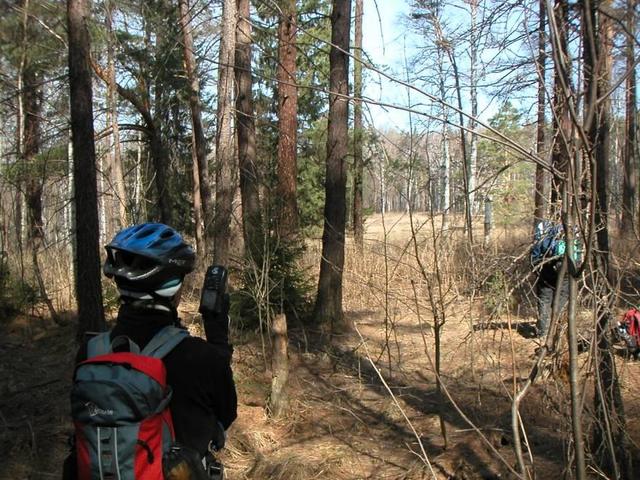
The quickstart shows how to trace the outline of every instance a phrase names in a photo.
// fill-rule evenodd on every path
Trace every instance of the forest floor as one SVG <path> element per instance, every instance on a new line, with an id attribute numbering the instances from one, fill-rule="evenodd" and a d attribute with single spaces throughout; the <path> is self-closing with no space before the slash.
<path id="1" fill-rule="evenodd" d="M 268 362 L 263 353 L 263 340 L 258 333 L 235 334 L 234 372 L 239 398 L 238 418 L 229 431 L 227 446 L 221 456 L 229 480 L 240 479 L 494 479 L 515 478 L 510 395 L 523 384 L 534 362 L 537 340 L 530 338 L 534 319 L 532 306 L 520 305 L 517 314 L 490 315 L 481 294 L 471 300 L 466 296 L 453 294 L 448 298 L 446 323 L 442 331 L 441 379 L 451 398 L 442 402 L 436 390 L 434 371 L 434 333 L 429 324 L 430 310 L 419 301 L 411 302 L 411 283 L 402 283 L 402 259 L 389 264 L 390 255 L 365 258 L 347 256 L 344 309 L 357 328 L 355 332 L 329 339 L 307 327 L 295 326 L 290 330 L 290 376 L 288 413 L 276 421 L 267 416 L 265 407 L 270 385 Z M 42 479 L 59 478 L 69 435 L 68 396 L 75 352 L 75 323 L 69 314 L 66 327 L 57 326 L 44 315 L 24 315 L 0 322 L 0 480 Z M 563 479 L 570 451 L 570 424 L 566 358 L 561 352 L 532 386 L 519 409 L 537 479 Z M 631 442 L 637 446 L 640 442 L 640 363 L 617 358 Z M 585 392 L 585 408 L 590 410 L 592 383 L 588 373 L 591 357 L 588 351 L 581 355 L 581 370 Z M 187 298 L 181 313 L 184 322 L 197 333 L 196 303 Z M 382 270 L 395 288 L 380 288 L 379 275 Z M 589 328 L 589 315 L 583 311 L 579 317 L 582 329 Z M 447 434 L 447 449 L 443 441 L 441 418 Z"/>

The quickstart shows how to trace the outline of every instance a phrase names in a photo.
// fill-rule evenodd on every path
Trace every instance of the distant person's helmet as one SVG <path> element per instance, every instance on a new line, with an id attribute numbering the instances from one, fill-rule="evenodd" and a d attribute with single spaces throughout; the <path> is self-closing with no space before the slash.
<path id="1" fill-rule="evenodd" d="M 173 297 L 180 288 L 184 276 L 193 270 L 195 259 L 194 249 L 185 242 L 181 235 L 169 226 L 157 223 L 145 223 L 126 228 L 119 232 L 106 247 L 107 257 L 102 270 L 106 276 L 114 279 L 122 295 L 135 298 L 146 298 L 143 294 L 152 294 L 149 298 L 158 296 L 168 298 Z"/>

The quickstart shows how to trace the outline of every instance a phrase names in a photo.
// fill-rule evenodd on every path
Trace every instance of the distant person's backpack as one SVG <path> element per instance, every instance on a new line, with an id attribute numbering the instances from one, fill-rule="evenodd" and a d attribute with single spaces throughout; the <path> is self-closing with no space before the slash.
<path id="1" fill-rule="evenodd" d="M 110 340 L 109 332 L 103 333 L 91 339 L 88 344 L 87 360 L 77 365 L 71 395 L 72 416 L 74 421 L 79 480 L 163 480 L 163 456 L 171 447 L 175 439 L 171 415 L 168 407 L 171 397 L 171 390 L 166 381 L 166 371 L 162 358 L 188 335 L 186 331 L 169 325 L 155 335 L 142 351 L 129 338 L 122 336 Z"/>
<path id="2" fill-rule="evenodd" d="M 566 247 L 564 239 L 563 225 L 546 220 L 537 224 L 534 236 L 534 242 L 531 253 L 531 264 L 536 265 L 545 260 L 560 256 L 564 254 Z"/>
<path id="3" fill-rule="evenodd" d="M 566 249 L 566 242 L 564 230 L 562 223 L 555 223 L 548 220 L 538 222 L 534 235 L 534 243 L 531 252 L 531 263 L 535 266 L 546 260 L 562 257 L 565 253 Z M 574 247 L 573 252 L 573 258 L 575 262 L 580 262 L 582 257 L 582 244 L 576 231 L 573 243 Z"/>
<path id="4" fill-rule="evenodd" d="M 622 321 L 619 321 L 617 330 L 620 337 L 626 344 L 628 351 L 633 354 L 637 353 L 640 342 L 640 311 L 635 308 L 630 308 L 624 315 Z"/>

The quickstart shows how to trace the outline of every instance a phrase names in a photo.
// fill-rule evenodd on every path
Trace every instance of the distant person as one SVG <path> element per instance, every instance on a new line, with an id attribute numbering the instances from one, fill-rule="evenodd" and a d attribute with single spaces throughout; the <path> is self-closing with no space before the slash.
<path id="1" fill-rule="evenodd" d="M 554 296 L 558 295 L 558 304 L 557 315 L 561 312 L 568 300 L 568 277 L 567 273 L 558 285 L 559 274 L 566 249 L 566 243 L 563 225 L 559 222 L 553 222 L 549 220 L 542 220 L 536 227 L 531 255 L 531 263 L 537 276 L 535 287 L 538 305 L 538 311 L 535 336 L 542 339 L 547 335 L 551 319 Z M 581 254 L 579 242 L 575 241 L 574 259 L 579 259 Z"/>
<path id="2" fill-rule="evenodd" d="M 209 281 L 204 287 L 222 289 L 210 308 L 201 308 L 208 341 L 192 336 L 181 326 L 177 313 L 184 277 L 194 268 L 195 252 L 175 230 L 163 224 L 146 223 L 124 229 L 106 246 L 107 256 L 103 269 L 105 275 L 115 280 L 121 301 L 116 324 L 112 330 L 91 339 L 79 349 L 71 399 L 75 430 L 75 448 L 64 463 L 63 480 L 106 479 L 157 480 L 179 478 L 209 478 L 202 461 L 210 448 L 219 449 L 224 445 L 225 431 L 236 418 L 237 398 L 231 367 L 232 348 L 228 341 L 228 319 L 229 301 L 226 292 L 226 269 L 217 268 L 224 276 L 224 284 Z M 191 476 L 176 476 L 167 470 L 186 472 Z"/>

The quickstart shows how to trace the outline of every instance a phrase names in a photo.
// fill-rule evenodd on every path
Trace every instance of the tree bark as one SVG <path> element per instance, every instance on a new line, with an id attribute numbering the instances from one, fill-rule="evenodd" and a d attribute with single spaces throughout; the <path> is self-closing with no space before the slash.
<path id="1" fill-rule="evenodd" d="M 288 400 L 286 393 L 286 388 L 288 381 L 289 372 L 287 323 L 285 314 L 281 313 L 274 316 L 272 327 L 273 341 L 272 372 L 272 379 L 269 406 L 270 412 L 273 417 L 280 417 L 285 413 Z"/>
<path id="2" fill-rule="evenodd" d="M 355 21 L 354 68 L 354 153 L 353 176 L 353 227 L 355 243 L 358 249 L 362 250 L 364 239 L 363 200 L 363 179 L 364 175 L 363 152 L 363 123 L 362 100 L 362 71 L 363 13 L 363 0 L 355 0 Z"/>
<path id="3" fill-rule="evenodd" d="M 191 148 L 192 160 L 193 198 L 193 206 L 194 216 L 196 245 L 198 269 L 204 269 L 206 256 L 206 247 L 203 216 L 202 201 L 200 183 L 201 182 L 200 173 L 195 144 L 195 132 L 192 130 L 192 150 Z"/>
<path id="4" fill-rule="evenodd" d="M 157 120 L 153 120 L 151 127 L 148 134 L 150 146 L 151 157 L 155 173 L 155 183 L 158 200 L 158 211 L 161 222 L 168 225 L 172 225 L 172 220 L 171 197 L 167 182 L 166 172 L 169 164 L 168 151 L 167 147 L 163 139 L 160 125 Z"/>
<path id="5" fill-rule="evenodd" d="M 42 197 L 44 177 L 44 170 L 36 158 L 40 148 L 40 138 L 41 134 L 40 123 L 42 115 L 42 90 L 40 86 L 40 76 L 31 62 L 27 61 L 23 74 L 24 129 L 23 134 L 23 160 L 27 168 L 27 174 L 25 180 L 26 202 L 28 217 L 28 239 L 32 247 L 41 242 L 44 236 L 42 213 Z"/>
<path id="6" fill-rule="evenodd" d="M 219 56 L 218 95 L 216 150 L 217 161 L 216 170 L 216 209 L 212 234 L 213 244 L 214 263 L 224 265 L 228 264 L 229 258 L 230 234 L 230 227 L 234 189 L 234 151 L 232 130 L 233 98 L 233 71 L 235 52 L 235 40 L 236 6 L 235 0 L 224 0 L 222 18 L 222 33 Z"/>
<path id="7" fill-rule="evenodd" d="M 87 0 L 67 0 L 67 10 L 69 57 L 70 108 L 74 163 L 75 203 L 83 208 L 76 208 L 76 272 L 76 293 L 78 305 L 78 336 L 87 331 L 103 331 L 105 326 L 100 278 L 101 273 L 98 240 L 98 222 L 96 174 L 90 60 L 90 40 L 87 23 L 89 12 Z"/>
<path id="8" fill-rule="evenodd" d="M 470 54 L 469 81 L 471 112 L 471 117 L 469 121 L 470 135 L 470 151 L 467 180 L 469 200 L 469 211 L 472 216 L 476 210 L 476 197 L 475 193 L 476 185 L 476 174 L 478 159 L 478 136 L 475 132 L 477 125 L 476 119 L 478 115 L 477 83 L 478 43 L 477 20 L 478 0 L 469 0 L 471 18 L 470 41 Z"/>
<path id="9" fill-rule="evenodd" d="M 212 227 L 213 211 L 211 203 L 211 190 L 209 182 L 206 141 L 202 119 L 202 112 L 200 96 L 200 87 L 196 69 L 196 63 L 191 26 L 191 19 L 188 0 L 179 0 L 180 15 L 179 19 L 183 37 L 183 43 L 186 74 L 189 82 L 189 102 L 191 113 L 193 136 L 193 144 L 194 170 L 197 174 L 197 186 L 200 191 L 195 192 L 196 177 L 194 173 L 194 211 L 196 208 L 196 193 L 199 198 L 200 203 L 197 207 L 202 212 L 196 212 L 196 237 L 202 237 L 201 245 L 198 245 L 200 256 L 204 258 L 206 246 L 209 242 L 208 230 Z M 204 220 L 204 231 L 200 221 Z"/>
<path id="10" fill-rule="evenodd" d="M 165 171 L 169 164 L 168 153 L 168 149 L 162 135 L 160 120 L 151 113 L 148 98 L 138 96 L 133 90 L 124 87 L 116 83 L 116 88 L 119 95 L 130 103 L 138 112 L 141 116 L 146 128 L 145 132 L 148 140 L 151 159 L 155 170 L 155 185 L 158 198 L 157 200 L 158 214 L 161 222 L 170 225 L 172 224 L 171 198 L 170 191 L 167 184 L 166 171 Z M 108 75 L 96 62 L 92 62 L 91 65 L 96 74 L 108 85 L 109 79 Z M 156 93 L 157 101 L 161 97 L 161 93 Z M 146 87 L 143 87 L 144 95 L 148 93 Z"/>
<path id="11" fill-rule="evenodd" d="M 552 154 L 551 158 L 552 164 L 557 173 L 552 176 L 551 197 L 551 214 L 557 213 L 562 181 L 562 176 L 558 173 L 567 171 L 570 153 L 569 144 L 572 133 L 571 120 L 568 105 L 568 94 L 563 85 L 569 86 L 571 82 L 571 64 L 569 59 L 567 39 L 568 7 L 564 0 L 556 0 L 553 13 L 557 37 L 554 41 L 554 46 L 557 46 L 554 56 L 554 70 L 553 127 L 554 137 L 552 147 Z"/>
<path id="12" fill-rule="evenodd" d="M 330 56 L 330 84 L 325 191 L 324 224 L 319 282 L 314 314 L 317 324 L 328 324 L 332 332 L 353 328 L 351 322 L 344 317 L 342 306 L 343 273 L 345 249 L 346 193 L 346 158 L 348 154 L 348 70 L 349 59 L 347 54 L 349 47 L 351 0 L 333 0 L 331 19 L 332 28 Z"/>
<path id="13" fill-rule="evenodd" d="M 298 216 L 296 192 L 297 188 L 297 117 L 298 92 L 296 82 L 296 47 L 297 16 L 295 0 L 288 0 L 280 3 L 282 10 L 280 14 L 278 33 L 278 66 L 277 71 L 278 93 L 278 135 L 277 158 L 279 218 L 278 229 L 280 236 L 287 239 L 295 238 L 298 228 Z"/>
<path id="14" fill-rule="evenodd" d="M 586 100 L 585 105 L 585 122 L 588 129 L 589 145 L 593 152 L 595 166 L 597 207 L 594 215 L 597 228 L 596 236 L 598 248 L 596 259 L 602 288 L 601 300 L 597 306 L 596 340 L 597 344 L 596 356 L 597 378 L 595 385 L 594 404 L 596 415 L 593 434 L 593 452 L 596 461 L 604 472 L 617 479 L 633 479 L 628 456 L 625 413 L 610 338 L 611 311 L 615 300 L 615 293 L 611 286 L 616 285 L 615 273 L 611 266 L 611 258 L 608 225 L 608 188 L 610 161 L 610 100 L 608 96 L 612 63 L 612 24 L 608 16 L 602 13 L 611 7 L 610 0 L 599 2 L 586 2 L 583 14 L 584 27 Z"/>
<path id="15" fill-rule="evenodd" d="M 546 54 L 546 9 L 545 4 L 546 0 L 539 0 L 539 20 L 538 43 L 538 56 L 536 61 L 538 74 L 537 109 L 536 138 L 536 154 L 541 157 L 545 149 L 545 107 L 546 103 L 545 84 Z M 534 229 L 540 220 L 544 218 L 545 214 L 544 210 L 546 197 L 545 180 L 545 171 L 542 165 L 537 162 L 535 173 L 534 210 Z"/>
<path id="16" fill-rule="evenodd" d="M 625 55 L 626 59 L 627 72 L 625 102 L 626 106 L 625 120 L 624 168 L 621 225 L 621 234 L 628 237 L 633 236 L 638 216 L 638 194 L 637 190 L 638 184 L 637 151 L 637 118 L 636 95 L 635 50 L 635 24 L 636 20 L 635 7 L 637 0 L 627 0 L 627 20 L 626 24 L 627 30 Z"/>
<path id="17" fill-rule="evenodd" d="M 111 132 L 113 144 L 112 159 L 112 168 L 113 182 L 115 186 L 117 204 L 119 217 L 119 227 L 123 228 L 128 225 L 127 202 L 120 144 L 120 138 L 118 121 L 116 75 L 115 65 L 114 38 L 112 23 L 114 6 L 113 2 L 110 0 L 106 4 L 107 11 L 106 16 L 107 30 L 109 35 L 107 44 L 108 58 L 108 74 L 109 80 L 107 87 L 109 123 L 111 127 Z"/>
<path id="18" fill-rule="evenodd" d="M 239 171 L 239 177 L 242 205 L 243 231 L 245 249 L 253 258 L 257 260 L 260 249 L 261 216 L 259 198 L 259 185 L 258 172 L 256 164 L 256 140 L 252 86 L 251 53 L 252 36 L 250 18 L 250 0 L 238 0 L 238 19 L 236 31 L 235 78 L 237 86 L 236 109 L 236 125 Z"/>

